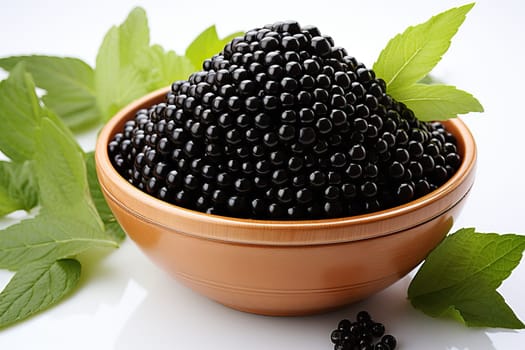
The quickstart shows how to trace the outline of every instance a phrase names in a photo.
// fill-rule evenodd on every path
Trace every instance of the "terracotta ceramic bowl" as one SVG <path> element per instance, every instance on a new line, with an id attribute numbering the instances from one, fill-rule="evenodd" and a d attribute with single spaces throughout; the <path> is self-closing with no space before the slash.
<path id="1" fill-rule="evenodd" d="M 473 137 L 463 122 L 457 119 L 445 122 L 447 129 L 456 136 L 463 161 L 458 171 L 449 181 L 428 195 L 401 206 L 367 215 L 333 219 L 294 221 L 269 221 L 232 218 L 206 214 L 182 208 L 157 199 L 137 189 L 120 176 L 109 161 L 107 150 L 108 142 L 127 120 L 133 118 L 136 110 L 163 101 L 167 89 L 146 96 L 132 103 L 117 114 L 101 131 L 96 147 L 96 163 L 98 175 L 105 197 L 117 219 L 129 236 L 157 265 L 194 290 L 223 304 L 239 310 L 268 315 L 297 315 L 321 312 L 360 300 L 383 289 L 398 280 L 417 266 L 446 235 L 460 211 L 473 184 L 476 158 L 476 149 Z"/>

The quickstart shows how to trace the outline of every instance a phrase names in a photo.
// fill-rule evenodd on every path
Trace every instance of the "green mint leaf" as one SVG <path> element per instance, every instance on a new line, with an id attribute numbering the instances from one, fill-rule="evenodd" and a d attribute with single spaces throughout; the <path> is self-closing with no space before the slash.
<path id="1" fill-rule="evenodd" d="M 32 165 L 30 161 L 19 163 L 0 161 L 0 217 L 20 209 L 27 211 L 36 206 L 38 202 L 38 190 L 36 180 L 32 169 Z"/>
<path id="2" fill-rule="evenodd" d="M 146 15 L 142 8 L 134 8 L 121 25 L 112 27 L 105 36 L 97 54 L 95 74 L 95 88 L 98 106 L 102 114 L 104 121 L 110 118 L 121 108 L 130 102 L 148 92 L 147 86 L 148 82 L 143 79 L 140 71 L 136 64 L 139 53 L 149 48 L 149 30 Z"/>
<path id="3" fill-rule="evenodd" d="M 22 162 L 32 158 L 35 146 L 35 130 L 43 113 L 41 106 L 35 92 L 35 87 L 30 75 L 26 72 L 23 63 L 17 65 L 11 72 L 9 76 L 6 80 L 0 82 L 0 120 L 3 124 L 0 128 L 0 150 L 13 161 Z"/>
<path id="4" fill-rule="evenodd" d="M 85 201 L 89 193 L 84 160 L 84 153 L 76 141 L 66 133 L 52 121 L 48 118 L 44 117 L 41 121 L 36 136 L 36 150 L 34 154 L 35 166 L 35 171 L 38 181 L 39 187 L 40 203 L 43 208 L 58 211 L 67 210 Z"/>
<path id="5" fill-rule="evenodd" d="M 237 32 L 229 35 L 222 39 L 219 38 L 214 24 L 203 31 L 186 49 L 185 56 L 190 60 L 194 67 L 200 69 L 204 60 L 209 58 L 223 50 L 224 46 L 235 37 L 244 35 L 244 32 Z"/>
<path id="6" fill-rule="evenodd" d="M 21 62 L 14 67 L 10 73 L 8 79 L 0 82 L 0 120 L 2 123 L 2 128 L 0 128 L 0 149 L 7 157 L 16 162 L 21 162 L 32 159 L 35 151 L 35 141 L 37 129 L 43 117 L 46 117 L 53 121 L 63 132 L 71 138 L 75 138 L 71 132 L 51 110 L 41 104 L 35 92 L 35 85 L 31 75 L 25 71 L 25 63 Z"/>
<path id="7" fill-rule="evenodd" d="M 15 125 L 28 134 L 23 140 L 12 139 L 14 147 L 31 138 L 32 144 L 26 155 L 32 162 L 34 175 L 37 180 L 38 196 L 41 207 L 38 216 L 8 227 L 0 232 L 0 267 L 16 270 L 29 263 L 55 260 L 70 257 L 93 247 L 106 246 L 116 248 L 117 244 L 113 238 L 105 234 L 104 227 L 90 195 L 83 152 L 71 133 L 53 113 L 41 106 L 38 100 L 35 108 L 39 111 L 34 113 L 30 123 L 26 126 L 30 131 L 25 130 L 24 126 L 16 124 L 17 114 L 4 116 L 6 123 Z M 12 103 L 22 111 L 27 110 L 34 101 L 26 96 L 34 97 L 35 92 L 27 87 L 32 87 L 31 77 L 18 66 L 11 73 L 7 82 L 14 87 L 21 85 L 27 88 L 13 96 Z"/>
<path id="8" fill-rule="evenodd" d="M 24 220 L 16 224 L 9 226 L 0 232 L 0 268 L 16 271 L 28 264 L 42 262 L 49 262 L 64 258 L 74 257 L 78 254 L 94 248 L 117 248 L 118 244 L 110 237 L 92 220 L 84 218 L 84 212 L 77 207 L 68 212 L 64 212 L 62 216 L 44 211 L 33 218 Z"/>
<path id="9" fill-rule="evenodd" d="M 525 236 L 510 234 L 478 233 L 472 228 L 466 228 L 448 236 L 430 253 L 412 281 L 408 290 L 408 297 L 414 307 L 433 317 L 448 316 L 463 322 L 468 326 L 508 328 L 513 329 L 525 328 L 524 324 L 520 321 L 505 302 L 503 298 L 496 290 L 520 262 L 525 246 Z"/>
<path id="10" fill-rule="evenodd" d="M 433 84 L 439 84 L 444 83 L 431 74 L 428 74 L 420 80 L 417 82 L 420 84 L 424 84 L 428 85 Z"/>
<path id="11" fill-rule="evenodd" d="M 134 64 L 138 53 L 137 49 L 143 49 L 149 47 L 150 36 L 147 17 L 144 9 L 136 6 L 129 14 L 123 23 L 118 27 L 119 39 L 118 57 L 121 65 L 126 66 Z"/>
<path id="12" fill-rule="evenodd" d="M 0 232 L 0 268 L 16 270 L 29 263 L 41 261 L 52 261 L 73 256 L 86 250 L 96 247 L 118 247 L 114 237 L 106 234 L 103 223 L 91 198 L 83 152 L 73 138 L 69 135 L 58 125 L 48 118 L 42 118 L 40 126 L 37 130 L 34 170 L 38 183 L 41 210 L 38 216 L 8 227 Z"/>
<path id="13" fill-rule="evenodd" d="M 104 225 L 105 229 L 107 235 L 113 238 L 116 242 L 120 242 L 124 240 L 126 236 L 125 233 L 111 211 L 102 193 L 99 182 L 97 177 L 94 156 L 94 152 L 88 152 L 85 157 L 87 173 L 87 178 L 92 199 L 99 215 Z"/>
<path id="14" fill-rule="evenodd" d="M 69 259 L 65 259 L 47 263 L 36 263 L 28 265 L 17 271 L 5 288 L 0 294 L 0 329 L 29 317 L 56 304 L 72 291 L 79 282 L 81 270 L 81 265 L 77 260 Z"/>
<path id="15" fill-rule="evenodd" d="M 390 40 L 374 64 L 373 69 L 377 76 L 385 80 L 389 94 L 395 95 L 395 90 L 415 83 L 425 77 L 434 67 L 449 48 L 451 40 L 463 22 L 467 14 L 475 4 L 471 3 L 463 6 L 451 9 L 434 16 L 425 23 L 410 27 Z"/>
<path id="16" fill-rule="evenodd" d="M 143 75 L 144 79 L 148 81 L 148 90 L 152 91 L 161 88 L 168 86 L 175 81 L 180 80 L 186 80 L 196 69 L 187 57 L 178 55 L 173 51 L 166 51 L 159 45 L 153 45 L 147 50 L 137 59 L 137 66 Z"/>
<path id="17" fill-rule="evenodd" d="M 47 91 L 42 99 L 48 108 L 52 110 L 63 120 L 66 125 L 74 131 L 81 131 L 98 123 L 102 118 L 96 102 L 94 80 L 94 71 L 89 65 L 78 58 L 44 56 L 34 55 L 32 56 L 17 56 L 0 59 L 0 66 L 8 71 L 12 71 L 18 62 L 24 62 L 26 69 L 32 76 L 37 86 Z"/>
<path id="18" fill-rule="evenodd" d="M 471 112 L 483 112 L 483 108 L 477 99 L 470 94 L 453 86 L 437 84 L 439 85 L 415 84 L 410 86 L 397 89 L 395 96 L 396 100 L 404 103 L 414 112 L 418 119 L 425 121 L 444 120 L 455 117 L 459 114 L 463 114 Z"/>

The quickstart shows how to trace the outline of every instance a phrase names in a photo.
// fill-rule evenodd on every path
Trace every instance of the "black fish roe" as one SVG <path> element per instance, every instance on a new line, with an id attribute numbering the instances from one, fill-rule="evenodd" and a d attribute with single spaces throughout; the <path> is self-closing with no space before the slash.
<path id="1" fill-rule="evenodd" d="M 389 334 L 385 334 L 385 327 L 382 323 L 374 321 L 367 311 L 360 311 L 357 315 L 356 320 L 353 321 L 346 319 L 341 320 L 336 328 L 332 331 L 330 336 L 331 340 L 334 345 L 334 350 L 394 350 L 397 345 L 397 341 L 395 337 Z"/>
<path id="2" fill-rule="evenodd" d="M 385 82 L 347 53 L 345 49 L 335 46 L 331 37 L 324 35 L 314 26 L 300 26 L 296 21 L 286 21 L 251 30 L 227 44 L 222 52 L 203 62 L 203 70 L 192 74 L 187 81 L 174 82 L 164 102 L 137 111 L 134 119 L 128 121 L 109 143 L 108 148 L 112 163 L 119 173 L 135 186 L 153 196 L 179 206 L 203 212 L 233 217 L 263 219 L 316 219 L 351 216 L 390 208 L 410 201 L 429 193 L 448 180 L 461 163 L 454 136 L 439 123 L 426 123 L 417 120 L 411 110 L 388 95 Z"/>

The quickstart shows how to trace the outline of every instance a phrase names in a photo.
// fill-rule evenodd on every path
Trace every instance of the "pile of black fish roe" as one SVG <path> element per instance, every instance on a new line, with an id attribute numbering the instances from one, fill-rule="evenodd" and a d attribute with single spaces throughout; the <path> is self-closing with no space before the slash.
<path id="1" fill-rule="evenodd" d="M 251 30 L 227 44 L 221 52 L 203 62 L 203 70 L 191 74 L 187 81 L 174 82 L 164 101 L 148 108 L 139 110 L 109 142 L 108 149 L 112 163 L 119 173 L 137 188 L 160 199 L 188 209 L 231 217 L 262 219 L 318 219 L 350 216 L 382 210 L 403 204 L 429 193 L 447 181 L 460 165 L 461 161 L 454 136 L 440 123 L 420 122 L 411 110 L 388 95 L 385 82 L 347 53 L 345 49 L 334 45 L 333 39 L 312 26 L 300 26 L 296 21 L 285 21 Z"/>

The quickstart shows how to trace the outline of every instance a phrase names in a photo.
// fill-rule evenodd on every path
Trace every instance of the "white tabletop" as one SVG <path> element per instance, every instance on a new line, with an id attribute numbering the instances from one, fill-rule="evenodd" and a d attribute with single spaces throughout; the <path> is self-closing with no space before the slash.
<path id="1" fill-rule="evenodd" d="M 477 328 L 470 329 L 452 321 L 429 318 L 409 305 L 405 295 L 411 275 L 369 299 L 330 313 L 306 317 L 264 317 L 231 310 L 194 293 L 154 266 L 128 238 L 119 249 L 93 258 L 93 262 L 84 266 L 80 286 L 73 295 L 53 308 L 14 326 L 0 331 L 0 349 L 157 349 L 332 349 L 329 335 L 340 319 L 354 317 L 359 310 L 366 309 L 399 339 L 399 349 L 450 349 L 501 350 L 524 349 L 525 331 Z M 434 14 L 464 3 L 452 0 L 428 1 L 304 1 L 295 3 L 282 1 L 132 1 L 0 0 L 0 57 L 32 53 L 78 57 L 93 65 L 98 47 L 110 26 L 122 22 L 132 7 L 139 3 L 148 13 L 152 42 L 182 53 L 191 40 L 203 29 L 215 22 L 221 35 L 285 19 L 295 19 L 304 24 L 316 24 L 324 33 L 332 35 L 336 43 L 370 67 L 388 39 L 408 26 L 422 22 Z M 525 114 L 522 108 L 525 76 L 525 7 L 520 0 L 479 1 L 454 39 L 450 50 L 434 71 L 434 77 L 473 93 L 484 105 L 486 113 L 464 116 L 478 143 L 479 155 L 476 182 L 460 218 L 454 228 L 475 227 L 481 232 L 525 233 L 522 215 L 525 211 L 525 155 Z M 525 262 L 521 263 L 499 289 L 520 319 L 525 321 L 525 299 L 522 292 L 525 281 Z M 94 147 L 95 132 L 78 136 L 82 144 L 88 150 Z M 11 273 L 0 269 L 0 289 L 9 281 Z M 0 225 L 9 224 L 4 218 Z"/>

